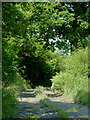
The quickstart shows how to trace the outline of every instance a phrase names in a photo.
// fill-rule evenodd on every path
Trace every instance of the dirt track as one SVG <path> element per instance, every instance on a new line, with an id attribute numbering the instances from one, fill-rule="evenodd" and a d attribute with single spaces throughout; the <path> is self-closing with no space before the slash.
<path id="1" fill-rule="evenodd" d="M 20 105 L 19 103 L 20 107 L 19 118 L 58 118 L 57 112 L 53 112 L 50 108 L 44 106 L 43 104 L 36 100 L 33 94 L 33 91 L 35 90 L 31 89 L 27 89 L 26 91 L 22 92 L 22 97 L 20 98 L 18 98 Z M 82 118 L 83 115 L 86 119 L 88 116 L 88 107 L 85 106 L 80 104 L 74 103 L 74 101 L 70 100 L 68 97 L 64 96 L 59 96 L 55 94 L 52 91 L 46 90 L 44 92 L 48 97 L 51 101 L 52 101 L 59 107 L 65 111 L 70 115 L 74 117 L 72 118 Z"/>

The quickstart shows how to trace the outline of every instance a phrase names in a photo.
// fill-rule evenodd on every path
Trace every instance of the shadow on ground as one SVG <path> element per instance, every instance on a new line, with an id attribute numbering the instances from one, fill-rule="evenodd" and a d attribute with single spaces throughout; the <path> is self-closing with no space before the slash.
<path id="1" fill-rule="evenodd" d="M 90 118 L 89 114 L 88 116 L 90 109 L 90 108 L 89 108 L 86 106 L 79 103 L 71 103 L 66 101 L 69 101 L 65 99 L 68 99 L 66 97 L 64 98 L 61 96 L 59 96 L 55 94 L 50 93 L 52 94 L 48 93 L 50 94 L 47 94 L 47 95 L 51 101 L 53 101 L 57 106 L 65 111 L 71 116 L 75 118 L 88 118 L 89 117 Z M 63 101 L 65 102 L 62 102 Z"/>
<path id="2" fill-rule="evenodd" d="M 46 107 L 41 103 L 35 99 L 33 94 L 33 90 L 26 90 L 22 92 L 22 99 L 19 103 L 20 107 L 19 118 L 55 118 L 57 119 L 58 117 L 57 112 L 53 112 L 50 108 Z M 50 95 L 50 91 L 48 91 L 47 89 L 46 94 L 50 100 L 54 102 L 57 106 L 65 111 L 71 116 L 74 118 L 88 118 L 88 107 L 85 106 L 81 104 L 75 103 L 61 102 L 60 99 L 62 97 L 55 94 L 52 91 Z"/>
<path id="3" fill-rule="evenodd" d="M 43 104 L 36 100 L 33 94 L 33 90 L 26 90 L 22 92 L 22 95 L 20 100 L 19 101 L 19 109 L 20 107 L 18 118 L 26 118 L 24 119 L 29 118 L 53 118 L 57 119 L 58 118 L 57 113 L 58 112 L 54 112 L 49 108 L 44 106 Z"/>

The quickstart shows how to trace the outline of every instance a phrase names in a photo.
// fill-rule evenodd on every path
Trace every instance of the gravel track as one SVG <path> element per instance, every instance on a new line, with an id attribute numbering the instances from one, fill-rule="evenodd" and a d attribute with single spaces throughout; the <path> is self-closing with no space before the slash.
<path id="1" fill-rule="evenodd" d="M 55 94 L 51 91 L 44 91 L 44 92 L 48 97 L 51 101 L 52 101 L 59 107 L 63 110 L 65 111 L 74 118 L 83 118 L 80 116 L 87 116 L 86 119 L 88 117 L 90 109 L 90 108 L 89 108 L 84 105 L 78 103 L 74 103 L 74 101 L 70 99 L 66 96 L 62 95 L 64 96 L 59 96 Z"/>
<path id="2" fill-rule="evenodd" d="M 26 118 L 24 117 L 31 114 L 31 115 L 35 114 L 33 115 L 39 115 L 39 118 L 55 118 L 59 119 L 58 118 L 57 112 L 53 112 L 50 108 L 44 106 L 43 104 L 36 100 L 33 94 L 34 89 L 33 91 L 33 89 L 28 89 L 23 92 L 22 93 L 22 97 L 20 98 L 18 98 L 20 104 L 19 105 L 20 107 L 19 116 L 17 117 L 22 118 Z M 48 97 L 51 101 L 52 101 L 59 107 L 65 111 L 74 118 L 83 118 L 80 116 L 87 116 L 88 114 L 88 110 L 89 112 L 90 108 L 88 109 L 89 108 L 81 104 L 75 103 L 74 102 L 74 101 L 69 99 L 68 97 L 64 96 L 59 96 L 55 94 L 52 91 L 46 90 L 44 92 Z"/>
<path id="3" fill-rule="evenodd" d="M 17 117 L 22 118 L 27 118 L 25 116 L 32 114 L 31 115 L 33 114 L 36 115 L 39 115 L 41 119 L 42 118 L 57 118 L 57 116 L 58 118 L 57 113 L 53 112 L 50 108 L 44 106 L 43 104 L 36 100 L 33 94 L 33 89 L 28 89 L 24 92 L 22 92 L 22 97 L 20 98 L 18 98 L 20 105 L 19 103 L 20 109 L 19 116 Z"/>

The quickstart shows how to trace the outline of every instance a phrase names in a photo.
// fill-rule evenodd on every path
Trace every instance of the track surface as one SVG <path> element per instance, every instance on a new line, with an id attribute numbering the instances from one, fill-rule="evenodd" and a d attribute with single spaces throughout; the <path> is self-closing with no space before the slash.
<path id="1" fill-rule="evenodd" d="M 19 103 L 20 107 L 19 118 L 34 118 L 36 115 L 36 118 L 58 118 L 57 112 L 53 112 L 50 108 L 46 107 L 41 103 L 35 99 L 33 92 L 34 92 L 34 89 L 29 89 L 25 90 L 23 93 L 22 91 L 22 95 L 21 98 L 18 98 L 20 105 Z M 86 117 L 87 119 L 88 115 L 88 107 L 85 106 L 81 104 L 74 103 L 74 101 L 70 100 L 68 97 L 64 96 L 59 96 L 55 94 L 52 91 L 46 90 L 44 92 L 48 97 L 51 101 L 52 101 L 59 107 L 65 111 L 70 115 L 74 117 L 72 118 L 82 118 L 82 116 Z M 89 110 L 90 112 L 90 107 Z"/>

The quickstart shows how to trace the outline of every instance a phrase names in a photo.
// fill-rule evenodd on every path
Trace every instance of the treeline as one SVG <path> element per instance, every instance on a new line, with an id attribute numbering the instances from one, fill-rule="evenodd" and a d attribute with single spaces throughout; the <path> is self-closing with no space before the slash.
<path id="1" fill-rule="evenodd" d="M 3 117 L 13 117 L 16 112 L 18 108 L 17 106 L 14 113 L 11 112 L 14 107 L 15 109 L 16 103 L 14 104 L 15 100 L 17 102 L 16 97 L 21 90 L 25 89 L 30 86 L 34 88 L 36 86 L 41 85 L 47 87 L 45 86 L 50 86 L 53 84 L 52 83 L 50 79 L 58 73 L 62 74 L 61 70 L 62 71 L 66 69 L 64 64 L 65 60 L 64 61 L 63 54 L 64 54 L 68 55 L 69 49 L 72 55 L 73 51 L 77 51 L 80 47 L 85 49 L 87 47 L 88 43 L 88 11 L 89 3 L 87 2 L 75 3 L 45 2 L 40 2 L 42 3 L 36 2 L 3 2 L 2 5 L 2 54 L 3 52 L 2 61 L 3 94 Z M 57 48 L 58 48 L 57 52 L 55 52 L 56 47 Z M 64 50 L 63 52 L 58 50 Z M 68 46 L 69 43 L 71 47 Z"/>

